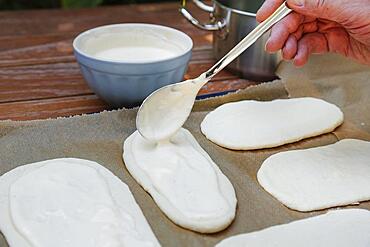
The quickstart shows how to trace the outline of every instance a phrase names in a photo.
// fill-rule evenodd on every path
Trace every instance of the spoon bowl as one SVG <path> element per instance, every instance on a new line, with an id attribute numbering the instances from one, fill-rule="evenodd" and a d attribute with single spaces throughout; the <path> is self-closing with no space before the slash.
<path id="1" fill-rule="evenodd" d="M 136 120 L 136 125 L 139 132 L 145 139 L 157 142 L 168 138 L 174 134 L 185 122 L 191 111 L 198 92 L 204 84 L 205 74 L 203 74 L 196 79 L 188 80 L 163 87 L 154 92 L 145 99 L 138 112 Z M 181 111 L 177 111 L 177 109 L 181 109 Z M 167 126 L 164 128 L 160 127 L 162 126 Z"/>

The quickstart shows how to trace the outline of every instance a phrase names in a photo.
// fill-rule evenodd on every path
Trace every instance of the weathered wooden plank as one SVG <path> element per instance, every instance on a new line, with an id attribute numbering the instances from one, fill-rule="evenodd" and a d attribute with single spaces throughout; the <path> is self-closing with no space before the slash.
<path id="1" fill-rule="evenodd" d="M 61 44 L 58 42 L 69 42 L 69 48 L 73 42 L 69 41 L 76 37 L 81 31 L 72 33 L 44 34 L 37 35 L 33 34 L 17 36 L 0 36 L 0 52 L 8 51 L 13 49 L 26 48 L 34 46 L 44 45 L 52 43 L 57 43 L 57 45 L 64 45 L 63 43 Z M 193 30 L 193 26 L 189 30 L 182 28 L 177 28 L 180 30 L 188 34 L 193 40 L 195 49 L 199 49 L 205 48 L 207 49 L 211 48 L 212 42 L 212 33 L 203 31 Z M 92 28 L 102 25 L 98 24 L 91 27 Z M 58 48 L 64 48 L 63 46 Z"/>
<path id="2" fill-rule="evenodd" d="M 40 35 L 43 34 L 75 34 L 80 32 L 97 26 L 115 23 L 140 22 L 151 23 L 165 25 L 187 31 L 192 32 L 196 31 L 206 33 L 206 32 L 195 28 L 184 19 L 177 10 L 179 5 L 176 3 L 169 3 L 157 5 L 130 5 L 74 10 L 48 10 L 26 11 L 0 12 L 0 23 L 1 37 L 12 36 Z M 195 15 L 199 16 L 201 20 L 207 20 L 209 16 L 197 8 L 190 6 L 190 8 Z"/>
<path id="3" fill-rule="evenodd" d="M 194 61 L 190 63 L 189 66 L 187 73 L 185 75 L 185 79 L 190 79 L 198 77 L 200 74 L 206 71 L 212 66 L 214 65 L 214 62 Z M 226 80 L 239 78 L 237 76 L 226 70 L 223 70 L 217 74 L 214 78 L 215 81 L 222 80 Z"/>
<path id="4" fill-rule="evenodd" d="M 73 53 L 72 40 L 65 40 L 63 41 L 53 42 L 45 44 L 13 49 L 5 51 L 0 52 L 0 68 L 7 67 L 30 65 L 46 64 L 57 63 L 70 62 L 74 62 L 75 60 Z M 200 46 L 194 47 L 193 51 L 192 60 L 195 61 L 202 61 L 209 62 L 213 60 L 213 55 L 210 47 Z M 198 39 L 203 37 L 198 36 Z"/>
<path id="5" fill-rule="evenodd" d="M 37 99 L 72 96 L 92 93 L 84 81 L 77 63 L 73 62 L 61 63 L 49 64 L 33 65 L 10 67 L 0 68 L 0 103 Z M 212 66 L 213 62 L 205 61 L 192 61 L 185 76 L 186 79 L 190 78 L 194 78 L 198 76 L 207 69 Z M 238 77 L 225 70 L 215 77 L 215 80 L 235 79 Z"/>
<path id="6" fill-rule="evenodd" d="M 213 81 L 209 83 L 208 83 L 200 90 L 199 95 L 204 97 L 204 96 L 216 94 L 223 92 L 227 92 L 236 91 L 242 89 L 244 89 L 250 86 L 256 85 L 258 83 L 244 79 L 228 79 L 230 80 L 225 80 Z"/>
<path id="7" fill-rule="evenodd" d="M 68 116 L 77 115 L 88 113 L 100 112 L 106 109 L 110 109 L 109 106 L 99 99 L 94 95 L 85 95 L 79 96 L 62 98 L 58 98 L 39 100 L 35 100 L 18 102 L 6 103 L 0 104 L 0 120 L 4 120 L 8 119 L 15 120 L 23 120 L 42 119 L 62 117 Z"/>
<path id="8" fill-rule="evenodd" d="M 192 38 L 194 42 L 193 56 L 185 78 L 194 78 L 214 64 L 211 47 L 212 43 L 212 33 L 200 30 L 194 27 L 181 17 L 177 10 L 178 3 L 167 3 L 165 4 L 151 4 L 108 7 L 76 10 L 47 10 L 0 12 L 0 74 L 0 119 L 8 119 L 19 120 L 51 118 L 87 113 L 99 112 L 110 107 L 94 95 L 84 81 L 73 55 L 72 40 L 79 32 L 93 27 L 111 23 L 130 22 L 144 22 L 170 26 L 188 33 Z M 201 90 L 200 95 L 206 95 L 244 88 L 255 83 L 240 79 L 226 71 L 222 71 L 213 81 L 209 83 Z M 191 11 L 202 20 L 206 21 L 208 17 L 198 9 L 191 6 Z"/>
<path id="9" fill-rule="evenodd" d="M 78 96 L 72 96 L 57 98 L 24 101 L 5 103 L 0 104 L 0 120 L 4 120 L 8 119 L 15 120 L 24 120 L 39 119 L 54 118 L 62 116 L 67 116 L 76 115 L 84 113 L 93 113 L 111 109 L 110 107 L 94 95 L 80 95 Z M 242 89 L 256 84 L 247 80 L 239 79 L 231 79 L 233 80 L 212 81 L 202 88 L 199 95 L 202 96 L 215 94 L 227 91 L 233 91 L 238 89 Z"/>
<path id="10" fill-rule="evenodd" d="M 88 94 L 92 93 L 84 81 L 81 74 L 78 65 L 74 62 L 69 63 L 46 64 L 38 65 L 0 68 L 0 103 L 27 100 L 60 97 Z"/>

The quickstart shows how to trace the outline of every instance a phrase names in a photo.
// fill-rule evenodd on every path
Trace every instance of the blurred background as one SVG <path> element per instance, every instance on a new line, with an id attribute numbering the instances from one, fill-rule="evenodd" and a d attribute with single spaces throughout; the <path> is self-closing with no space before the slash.
<path id="1" fill-rule="evenodd" d="M 145 3 L 162 2 L 179 1 L 177 0 L 0 0 L 0 10 L 10 10 L 27 9 L 50 8 L 74 8 L 93 7 L 101 5 L 129 4 L 138 3 Z"/>

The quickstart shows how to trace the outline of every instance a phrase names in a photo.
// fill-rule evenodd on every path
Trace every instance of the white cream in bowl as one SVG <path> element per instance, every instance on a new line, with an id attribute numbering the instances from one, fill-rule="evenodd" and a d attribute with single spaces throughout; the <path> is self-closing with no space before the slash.
<path id="1" fill-rule="evenodd" d="M 149 63 L 161 61 L 177 57 L 189 52 L 192 47 L 192 41 L 188 36 L 178 30 L 167 27 L 149 24 L 115 24 L 117 25 L 102 26 L 85 32 L 76 39 L 74 46 L 81 53 L 86 56 L 95 58 L 101 60 L 128 63 Z"/>
<path id="2" fill-rule="evenodd" d="M 129 60 L 133 62 L 146 61 L 155 58 L 160 58 L 165 59 L 174 57 L 176 54 L 172 51 L 154 47 L 143 47 L 133 46 L 131 47 L 116 47 L 105 50 L 99 51 L 95 54 L 96 57 L 102 59 L 109 59 L 119 61 L 122 59 Z"/>

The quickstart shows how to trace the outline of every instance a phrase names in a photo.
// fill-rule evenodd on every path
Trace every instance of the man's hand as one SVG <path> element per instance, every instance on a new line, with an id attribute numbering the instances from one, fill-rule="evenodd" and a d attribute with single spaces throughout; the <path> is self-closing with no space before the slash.
<path id="1" fill-rule="evenodd" d="M 296 66 L 303 66 L 307 61 L 310 54 L 315 53 L 335 52 L 354 59 L 362 63 L 370 65 L 370 0 L 287 0 L 287 5 L 294 11 L 278 23 L 272 28 L 271 35 L 266 44 L 266 50 L 269 52 L 275 52 L 282 49 L 283 59 L 288 60 L 293 59 Z M 274 12 L 284 0 L 266 0 L 260 9 L 257 14 L 257 20 L 261 22 Z"/>

